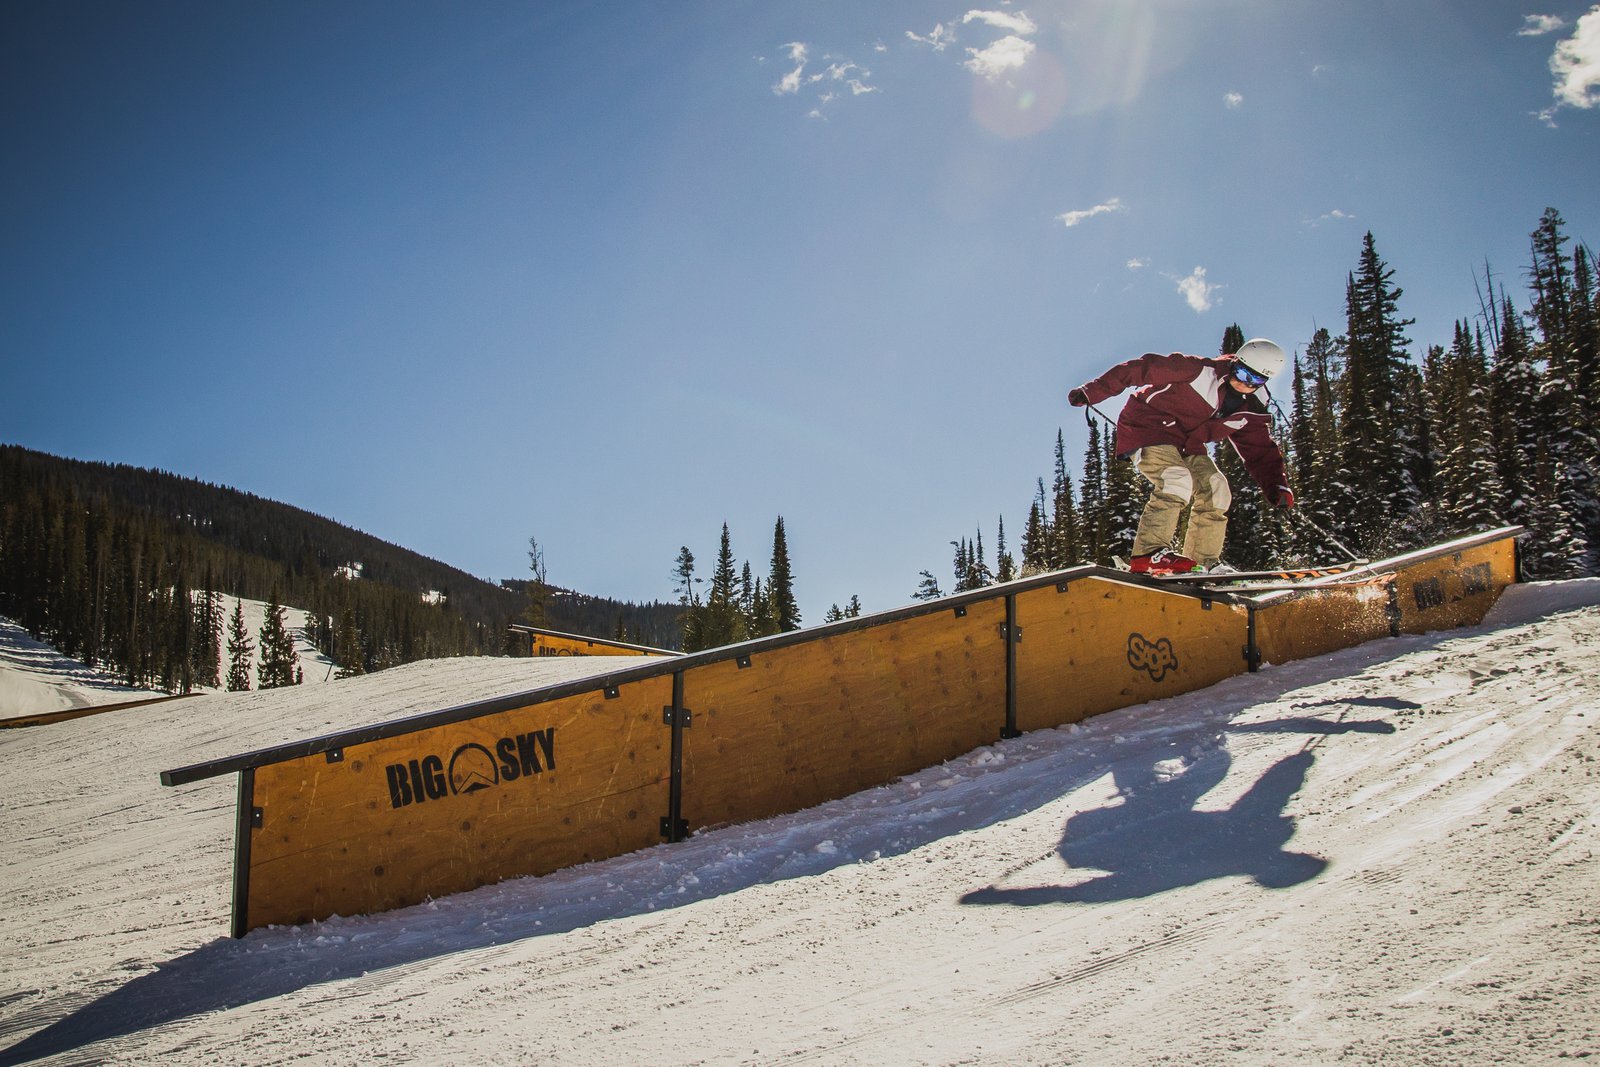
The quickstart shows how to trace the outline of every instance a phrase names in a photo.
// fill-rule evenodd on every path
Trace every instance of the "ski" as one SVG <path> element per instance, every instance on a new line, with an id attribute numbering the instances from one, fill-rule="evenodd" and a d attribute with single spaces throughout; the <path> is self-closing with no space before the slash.
<path id="1" fill-rule="evenodd" d="M 1202 591 L 1215 593 L 1248 594 L 1279 592 L 1313 592 L 1325 590 L 1345 590 L 1373 586 L 1387 586 L 1393 582 L 1395 575 L 1390 572 L 1341 578 L 1335 576 L 1328 580 L 1319 581 L 1249 582 L 1234 584 L 1200 585 Z"/>
<path id="2" fill-rule="evenodd" d="M 1369 564 L 1370 560 L 1358 559 L 1349 562 L 1308 567 L 1231 571 L 1218 573 L 1197 571 L 1170 574 L 1152 573 L 1141 573 L 1136 576 L 1161 581 L 1218 585 L 1241 581 L 1258 582 L 1262 581 L 1295 582 L 1344 574 Z M 1121 557 L 1112 557 L 1117 569 L 1129 570 L 1128 561 Z"/>
<path id="3" fill-rule="evenodd" d="M 1355 560 L 1347 563 L 1308 567 L 1235 571 L 1216 573 L 1192 571 L 1178 574 L 1153 576 L 1165 581 L 1192 582 L 1208 584 L 1219 584 L 1240 581 L 1252 581 L 1273 580 L 1288 582 L 1300 581 L 1343 574 L 1369 564 L 1369 560 Z"/>

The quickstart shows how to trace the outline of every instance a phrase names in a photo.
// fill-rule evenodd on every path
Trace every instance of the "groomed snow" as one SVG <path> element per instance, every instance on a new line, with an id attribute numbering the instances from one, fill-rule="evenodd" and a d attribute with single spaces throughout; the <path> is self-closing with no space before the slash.
<path id="1" fill-rule="evenodd" d="M 1206 691 L 995 744 L 887 786 L 787 817 L 703 833 L 686 842 L 382 914 L 227 938 L 234 797 L 231 779 L 164 790 L 160 770 L 373 721 L 440 708 L 610 668 L 613 660 L 446 660 L 300 689 L 209 696 L 0 734 L 0 974 L 0 1062 L 573 1064 L 982 1064 L 1551 1063 L 1600 1054 L 1600 581 L 1513 587 L 1483 628 L 1389 640 L 1232 679 Z"/>
<path id="2" fill-rule="evenodd" d="M 114 678 L 61 655 L 55 648 L 33 639 L 26 631 L 8 620 L 0 619 L 0 719 L 10 718 L 163 697 L 166 692 L 129 687 Z M 228 622 L 237 603 L 252 644 L 247 670 L 253 687 L 256 683 L 260 633 L 266 616 L 267 602 L 220 595 L 224 616 L 221 656 L 221 674 L 225 677 L 228 667 L 226 647 Z M 295 640 L 296 651 L 305 682 L 331 681 L 335 665 L 303 635 L 307 612 L 289 607 L 285 612 L 285 622 Z"/>

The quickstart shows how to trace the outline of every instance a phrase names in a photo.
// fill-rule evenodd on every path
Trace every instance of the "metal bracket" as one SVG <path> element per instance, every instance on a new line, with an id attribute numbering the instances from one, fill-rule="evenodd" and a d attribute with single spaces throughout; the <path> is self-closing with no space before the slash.
<path id="1" fill-rule="evenodd" d="M 752 667 L 752 660 L 750 654 L 744 654 L 736 657 L 736 664 L 739 669 L 746 669 Z"/>
<path id="2" fill-rule="evenodd" d="M 965 605 L 955 606 L 952 610 L 956 618 L 965 618 L 967 614 L 967 609 Z"/>
<path id="3" fill-rule="evenodd" d="M 663 721 L 666 726 L 680 726 L 686 729 L 692 725 L 692 713 L 688 708 L 681 709 L 668 705 L 663 707 Z"/>
<path id="4" fill-rule="evenodd" d="M 660 836 L 674 842 L 682 840 L 688 836 L 688 822 L 682 819 L 677 820 L 676 828 L 674 828 L 672 819 L 666 815 L 660 818 Z"/>
<path id="5" fill-rule="evenodd" d="M 999 623 L 998 628 L 999 634 L 1002 640 L 1010 639 L 1019 644 L 1023 638 L 1023 628 L 1019 626 L 1013 628 L 1009 623 Z"/>
<path id="6" fill-rule="evenodd" d="M 250 824 L 253 829 L 258 829 L 262 828 L 264 819 L 264 810 L 260 807 L 251 807 L 250 812 Z"/>
<path id="7" fill-rule="evenodd" d="M 344 758 L 343 748 L 334 748 L 329 750 L 325 754 L 327 763 L 331 764 L 336 763 L 343 762 Z"/>
<path id="8" fill-rule="evenodd" d="M 606 700 L 617 699 L 620 695 L 620 687 L 616 685 L 607 685 L 604 690 L 604 696 Z"/>

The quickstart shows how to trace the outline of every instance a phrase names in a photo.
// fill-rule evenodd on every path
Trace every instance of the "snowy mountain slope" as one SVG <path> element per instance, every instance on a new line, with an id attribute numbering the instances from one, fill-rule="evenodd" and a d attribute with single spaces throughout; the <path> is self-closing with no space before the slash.
<path id="1" fill-rule="evenodd" d="M 607 660 L 451 660 L 310 688 L 215 696 L 0 735 L 8 788 L 0 805 L 0 1062 L 333 1062 L 352 1058 L 434 1063 L 1267 1063 L 1271 1062 L 1544 1063 L 1600 1051 L 1600 676 L 1600 581 L 1511 588 L 1484 628 L 1390 640 L 1233 679 L 1207 691 L 996 744 L 891 785 L 787 817 L 703 833 L 686 842 L 385 914 L 226 938 L 234 793 L 221 781 L 164 791 L 155 779 L 163 768 L 607 669 Z"/>
<path id="2" fill-rule="evenodd" d="M 52 647 L 32 639 L 24 629 L 8 619 L 0 618 L 0 719 L 102 705 L 168 695 L 162 692 L 128 687 L 110 675 L 63 656 Z M 335 665 L 303 635 L 306 611 L 288 607 L 285 612 L 286 625 L 294 636 L 297 655 L 306 683 L 330 680 Z M 224 617 L 221 671 L 227 675 L 227 619 L 231 619 L 235 603 L 240 604 L 243 621 L 253 643 L 249 669 L 253 685 L 259 656 L 259 634 L 263 626 L 267 604 L 261 601 L 221 595 Z"/>

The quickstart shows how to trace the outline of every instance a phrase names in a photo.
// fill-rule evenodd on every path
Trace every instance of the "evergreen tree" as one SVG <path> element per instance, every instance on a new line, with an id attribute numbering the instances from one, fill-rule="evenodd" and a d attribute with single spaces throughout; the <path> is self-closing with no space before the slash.
<path id="1" fill-rule="evenodd" d="M 549 592 L 546 564 L 543 550 L 535 537 L 530 536 L 528 554 L 530 569 L 532 576 L 526 587 L 527 601 L 522 614 L 523 621 L 535 627 L 544 627 L 547 621 Z"/>
<path id="2" fill-rule="evenodd" d="M 1053 516 L 1048 524 L 1049 543 L 1046 570 L 1059 570 L 1080 563 L 1084 558 L 1083 532 L 1077 509 L 1074 504 L 1072 483 L 1067 464 L 1063 432 L 1058 428 L 1054 457 Z"/>
<path id="3" fill-rule="evenodd" d="M 1586 390 L 1586 307 L 1589 303 L 1586 278 L 1580 286 L 1576 277 L 1579 266 L 1587 273 L 1584 262 L 1567 271 L 1561 246 L 1568 240 L 1561 232 L 1563 221 L 1557 210 L 1549 208 L 1532 236 L 1533 262 L 1530 273 L 1535 296 L 1532 315 L 1540 334 L 1533 356 L 1546 367 L 1538 409 L 1545 421 L 1545 443 L 1550 457 L 1549 476 L 1540 487 L 1551 509 L 1560 513 L 1558 524 L 1569 549 L 1583 553 L 1578 566 L 1586 572 L 1594 562 L 1588 558 L 1592 532 L 1600 533 L 1600 435 L 1595 432 L 1592 397 Z"/>
<path id="4" fill-rule="evenodd" d="M 1218 353 L 1223 356 L 1230 356 L 1236 354 L 1245 343 L 1246 339 L 1245 333 L 1237 322 L 1225 328 Z"/>
<path id="5" fill-rule="evenodd" d="M 1098 424 L 1090 419 L 1088 426 L 1088 441 L 1084 456 L 1084 468 L 1079 487 L 1080 506 L 1079 511 L 1085 560 L 1103 565 L 1110 563 L 1111 550 L 1107 543 L 1108 522 L 1105 512 L 1107 488 L 1104 453 Z"/>
<path id="6" fill-rule="evenodd" d="M 178 560 L 168 567 L 172 581 L 164 650 L 163 688 L 171 692 L 189 693 L 193 691 L 195 683 L 194 663 L 196 638 L 196 608 L 184 576 L 185 567 Z"/>
<path id="7" fill-rule="evenodd" d="M 801 617 L 794 591 L 794 583 L 783 518 L 779 516 L 775 523 L 772 557 L 767 590 L 773 613 L 777 621 L 779 633 L 800 629 Z"/>
<path id="8" fill-rule="evenodd" d="M 1464 320 L 1456 322 L 1452 345 L 1447 351 L 1435 345 L 1425 366 L 1433 411 L 1434 439 L 1438 462 L 1434 496 L 1443 525 L 1454 534 L 1489 529 L 1501 524 L 1496 511 L 1501 494 L 1494 455 L 1486 360 L 1481 334 L 1475 334 Z"/>
<path id="9" fill-rule="evenodd" d="M 682 651 L 691 652 L 707 647 L 702 641 L 700 617 L 702 613 L 700 598 L 694 587 L 697 580 L 694 576 L 695 559 L 688 546 L 682 546 L 674 570 L 678 600 L 680 608 L 679 623 Z"/>
<path id="10" fill-rule="evenodd" d="M 925 601 L 937 599 L 944 595 L 932 573 L 924 569 L 920 574 L 921 580 L 916 592 L 912 594 L 914 599 Z"/>
<path id="11" fill-rule="evenodd" d="M 1104 439 L 1102 463 L 1106 484 L 1103 506 L 1103 563 L 1110 563 L 1112 555 L 1126 558 L 1130 553 L 1140 518 L 1151 488 L 1150 484 L 1137 475 L 1132 458 L 1119 456 L 1115 452 L 1114 434 L 1107 434 Z"/>
<path id="12" fill-rule="evenodd" d="M 226 687 L 228 691 L 242 691 L 251 689 L 250 670 L 254 655 L 254 647 L 244 623 L 241 602 L 236 600 L 230 623 L 227 650 L 229 664 Z"/>
<path id="13" fill-rule="evenodd" d="M 739 580 L 735 572 L 728 525 L 723 523 L 719 551 L 702 617 L 701 638 L 703 647 L 708 648 L 724 646 L 745 639 L 739 605 L 740 595 Z"/>
<path id="14" fill-rule="evenodd" d="M 1538 401 L 1541 383 L 1530 338 L 1509 296 L 1503 298 L 1497 333 L 1501 340 L 1493 359 L 1493 374 L 1490 392 L 1495 458 L 1504 497 L 1498 512 L 1514 523 L 1532 526 L 1539 493 L 1537 478 L 1542 422 Z"/>
<path id="15" fill-rule="evenodd" d="M 1363 471 L 1362 489 L 1348 500 L 1346 527 L 1362 550 L 1396 549 L 1397 526 L 1409 516 L 1420 500 L 1418 481 L 1423 459 L 1416 429 L 1421 417 L 1410 409 L 1413 384 L 1402 374 L 1407 366 L 1405 328 L 1414 321 L 1400 318 L 1397 303 L 1403 291 L 1392 284 L 1393 272 L 1378 254 L 1370 231 L 1365 235 L 1358 270 L 1348 277 L 1346 291 L 1347 330 L 1343 342 L 1345 360 L 1342 437 L 1346 468 Z"/>
<path id="16" fill-rule="evenodd" d="M 968 540 L 964 537 L 950 543 L 954 551 L 953 567 L 954 581 L 954 591 L 958 594 L 978 587 L 975 581 L 976 563 L 975 554 Z"/>
<path id="17" fill-rule="evenodd" d="M 1022 544 L 1022 575 L 1027 576 L 1051 570 L 1050 542 L 1051 534 L 1046 516 L 1045 492 L 1043 479 L 1039 478 L 1036 499 L 1032 502 Z"/>
<path id="18" fill-rule="evenodd" d="M 771 600 L 764 589 L 760 577 L 755 577 L 753 583 L 749 631 L 752 637 L 761 637 L 770 636 L 779 632 L 779 623 Z"/>
<path id="19" fill-rule="evenodd" d="M 275 585 L 270 595 L 258 641 L 260 656 L 257 668 L 258 687 L 262 690 L 296 685 L 296 669 L 298 661 L 293 638 L 285 624 L 285 610 L 279 601 L 279 591 Z"/>
<path id="20" fill-rule="evenodd" d="M 201 595 L 196 611 L 195 676 L 198 686 L 217 689 L 221 683 L 221 652 L 224 621 L 224 614 L 212 567 L 208 560 L 205 570 Z"/>
<path id="21" fill-rule="evenodd" d="M 758 636 L 758 629 L 756 621 L 755 600 L 757 592 L 756 583 L 751 566 L 748 560 L 743 563 L 739 584 L 738 611 L 743 632 L 750 637 Z"/>
<path id="22" fill-rule="evenodd" d="M 334 650 L 339 666 L 335 677 L 344 678 L 365 674 L 365 661 L 355 607 L 347 603 L 341 610 Z"/>
<path id="23" fill-rule="evenodd" d="M 1003 515 L 999 517 L 996 555 L 997 559 L 995 577 L 997 582 L 1008 582 L 1014 580 L 1017 576 L 1017 567 L 1014 559 L 1006 547 Z"/>

